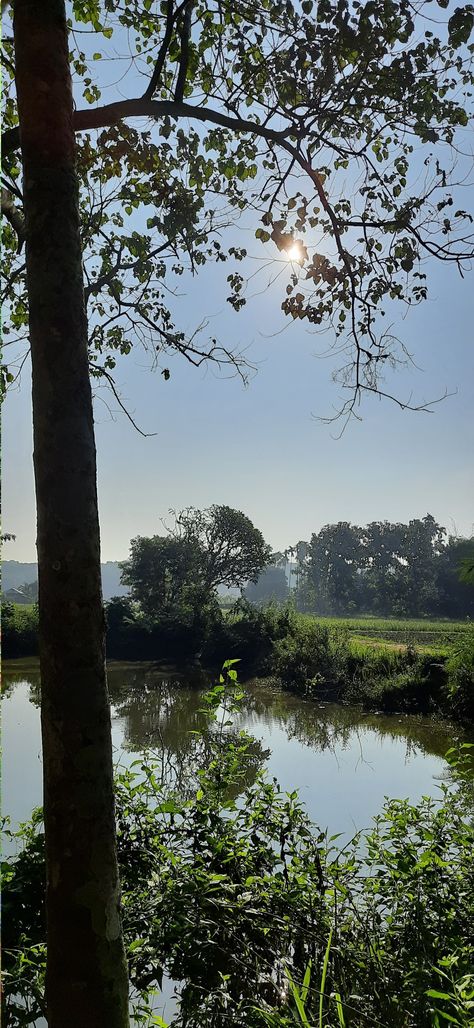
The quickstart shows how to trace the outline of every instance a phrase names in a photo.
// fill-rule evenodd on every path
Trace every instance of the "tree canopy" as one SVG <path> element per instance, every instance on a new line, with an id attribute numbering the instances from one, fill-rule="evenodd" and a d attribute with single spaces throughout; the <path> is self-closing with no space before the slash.
<path id="1" fill-rule="evenodd" d="M 89 322 L 90 370 L 111 383 L 117 356 L 142 343 L 165 378 L 169 377 L 168 356 L 177 351 L 196 365 L 208 360 L 229 363 L 245 375 L 245 358 L 207 335 L 199 321 L 194 334 L 185 335 L 171 290 L 186 268 L 195 272 L 207 262 L 228 263 L 228 301 L 237 311 L 245 302 L 245 248 L 222 242 L 222 230 L 243 211 L 251 211 L 265 267 L 284 259 L 289 269 L 283 312 L 315 328 L 332 323 L 348 398 L 342 409 L 350 413 L 362 390 L 383 390 L 378 372 L 407 356 L 389 326 L 400 308 L 416 304 L 427 296 L 426 259 L 437 258 L 463 272 L 473 254 L 472 218 L 464 208 L 461 189 L 471 181 L 466 132 L 472 110 L 472 4 L 452 9 L 449 0 L 366 2 L 343 0 L 200 2 L 196 0 L 143 0 L 122 5 L 109 0 L 75 0 L 70 6 L 70 42 L 76 106 L 74 117 L 80 192 L 83 255 Z M 4 38 L 3 237 L 5 274 L 4 294 L 6 342 L 26 339 L 28 314 L 22 249 L 25 233 L 20 175 L 18 116 L 14 85 L 15 53 L 8 30 Z M 5 377 L 15 376 L 22 347 Z"/>
<path id="2" fill-rule="evenodd" d="M 412 616 L 435 615 L 452 618 L 474 616 L 474 599 L 467 581 L 460 580 L 459 569 L 473 552 L 473 540 L 450 537 L 446 542 L 446 530 L 428 513 L 424 518 L 414 518 L 408 523 L 373 522 L 362 528 L 345 522 L 325 526 L 311 537 L 307 556 L 301 565 L 301 585 L 297 595 L 298 605 L 329 615 L 361 612 L 379 615 Z"/>
<path id="3" fill-rule="evenodd" d="M 247 515 L 226 505 L 214 505 L 208 509 L 201 512 L 192 506 L 177 514 L 174 532 L 177 538 L 196 543 L 201 548 L 202 574 L 205 588 L 211 591 L 219 586 L 240 587 L 249 581 L 256 581 L 259 574 L 270 561 L 271 549 L 266 543 L 260 530 L 255 527 Z"/>
<path id="4" fill-rule="evenodd" d="M 219 586 L 240 587 L 250 580 L 255 580 L 269 561 L 270 551 L 260 532 L 246 515 L 225 505 L 216 505 L 202 512 L 192 507 L 175 514 L 175 523 L 168 536 L 138 537 L 132 541 L 129 559 L 121 564 L 122 582 L 131 587 L 132 595 L 147 615 L 155 616 L 173 612 L 176 618 L 177 609 L 184 604 L 193 607 L 205 604 Z"/>
<path id="5" fill-rule="evenodd" d="M 194 592 L 200 579 L 200 552 L 194 541 L 158 536 L 148 537 L 137 537 L 131 541 L 129 559 L 120 565 L 122 573 L 121 579 L 123 583 L 131 588 L 132 596 L 139 604 L 144 613 L 150 616 L 167 613 L 186 601 L 189 596 L 190 590 Z"/>
<path id="6" fill-rule="evenodd" d="M 263 571 L 255 583 L 249 583 L 245 590 L 244 595 L 246 599 L 253 603 L 268 603 L 269 601 L 284 602 L 288 600 L 289 596 L 289 588 L 284 568 L 276 566 L 270 566 Z"/>

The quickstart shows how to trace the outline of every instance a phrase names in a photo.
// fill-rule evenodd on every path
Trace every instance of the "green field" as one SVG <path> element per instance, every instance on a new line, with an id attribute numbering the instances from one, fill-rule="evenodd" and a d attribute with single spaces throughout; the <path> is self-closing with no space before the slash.
<path id="1" fill-rule="evenodd" d="M 472 624 L 469 620 L 461 621 L 418 619 L 388 619 L 369 617 L 345 618 L 325 618 L 313 616 L 319 623 L 334 628 L 341 628 L 347 630 L 352 642 L 370 647 L 381 647 L 387 649 L 398 649 L 413 645 L 416 649 L 426 652 L 447 653 L 453 644 L 469 631 Z"/>

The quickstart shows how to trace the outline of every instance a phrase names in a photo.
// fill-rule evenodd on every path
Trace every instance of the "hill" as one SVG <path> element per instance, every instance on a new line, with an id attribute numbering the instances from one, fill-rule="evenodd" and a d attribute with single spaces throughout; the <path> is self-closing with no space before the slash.
<path id="1" fill-rule="evenodd" d="M 12 589 L 17 589 L 23 585 L 37 581 L 37 564 L 7 560 L 2 562 L 2 592 L 5 593 Z M 113 596 L 120 596 L 127 595 L 129 590 L 120 583 L 120 573 L 118 562 L 113 561 L 101 564 L 103 596 L 104 600 L 108 600 Z"/>

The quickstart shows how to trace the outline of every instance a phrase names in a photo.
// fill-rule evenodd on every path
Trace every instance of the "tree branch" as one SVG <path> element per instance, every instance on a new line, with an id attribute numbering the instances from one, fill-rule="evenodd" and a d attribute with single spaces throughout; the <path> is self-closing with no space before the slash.
<path id="1" fill-rule="evenodd" d="M 75 111 L 73 115 L 73 125 L 75 133 L 114 125 L 127 118 L 147 117 L 156 119 L 167 116 L 174 119 L 185 118 L 215 124 L 239 133 L 253 133 L 269 141 L 282 144 L 287 137 L 297 133 L 296 127 L 292 126 L 286 130 L 278 131 L 249 120 L 229 116 L 213 109 L 198 107 L 174 100 L 160 101 L 151 100 L 146 96 L 119 101 L 101 107 Z M 21 146 L 18 126 L 6 131 L 2 137 L 2 149 L 5 156 Z"/>
<path id="2" fill-rule="evenodd" d="M 153 73 L 147 89 L 143 95 L 143 99 L 150 100 L 153 96 L 158 86 L 166 58 L 173 31 L 175 19 L 178 12 L 173 11 L 173 0 L 167 0 L 166 9 L 166 20 L 165 31 Z"/>
<path id="3" fill-rule="evenodd" d="M 26 228 L 24 214 L 15 206 L 12 194 L 4 187 L 1 188 L 1 209 L 2 213 L 9 222 L 17 235 L 18 241 L 17 252 L 20 253 L 26 237 Z"/>
<path id="4" fill-rule="evenodd" d="M 193 5 L 193 0 L 187 0 L 185 7 L 180 33 L 181 52 L 179 68 L 174 97 L 176 102 L 183 102 L 184 90 L 189 63 L 189 56 L 190 54 L 189 45 L 191 33 L 191 20 Z"/>
<path id="5" fill-rule="evenodd" d="M 96 377 L 101 377 L 105 378 L 109 385 L 115 398 L 121 409 L 137 432 L 144 437 L 156 436 L 159 433 L 149 433 L 145 432 L 139 427 L 130 413 L 122 401 L 119 395 L 112 375 L 101 366 L 91 361 L 90 360 L 89 365 L 92 372 Z"/>

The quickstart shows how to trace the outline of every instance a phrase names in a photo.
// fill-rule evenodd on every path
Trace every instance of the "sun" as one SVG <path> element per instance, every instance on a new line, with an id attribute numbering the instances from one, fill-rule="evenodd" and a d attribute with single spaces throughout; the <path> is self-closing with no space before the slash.
<path id="1" fill-rule="evenodd" d="M 298 261 L 302 259 L 302 252 L 300 244 L 296 243 L 292 243 L 287 250 L 287 256 L 290 261 Z"/>

